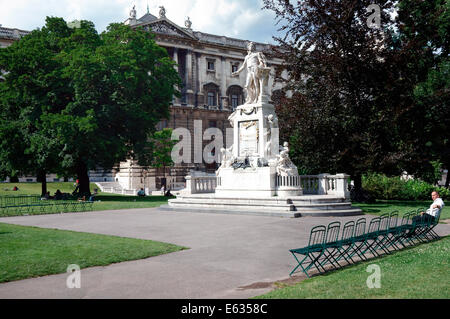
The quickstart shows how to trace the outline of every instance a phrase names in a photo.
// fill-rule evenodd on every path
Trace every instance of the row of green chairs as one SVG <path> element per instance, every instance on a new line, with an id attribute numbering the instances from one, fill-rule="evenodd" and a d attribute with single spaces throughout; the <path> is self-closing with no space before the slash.
<path id="1" fill-rule="evenodd" d="M 26 204 L 21 204 L 17 203 L 12 205 L 4 206 L 0 206 L 0 216 L 24 215 L 25 214 L 32 215 L 32 214 L 55 213 L 81 212 L 93 210 L 93 202 L 85 201 L 65 201 L 61 200 L 57 201 L 51 200 L 45 200 L 34 203 Z"/>
<path id="2" fill-rule="evenodd" d="M 316 226 L 311 229 L 308 245 L 304 247 L 289 250 L 297 262 L 296 267 L 291 271 L 290 276 L 299 268 L 309 277 L 308 272 L 314 268 L 320 273 L 324 273 L 327 266 L 332 269 L 340 268 L 347 264 L 352 264 L 360 260 L 365 260 L 386 254 L 390 254 L 394 251 L 402 249 L 420 242 L 424 242 L 439 239 L 434 229 L 439 221 L 439 215 L 433 221 L 419 222 L 414 217 L 419 215 L 425 209 L 420 209 L 404 214 L 400 221 L 397 211 L 381 215 L 370 220 L 368 226 L 366 218 L 361 218 L 355 221 L 348 221 L 342 227 L 339 221 L 331 222 L 328 226 L 322 225 Z"/>
<path id="3" fill-rule="evenodd" d="M 14 206 L 19 206 L 35 204 L 40 202 L 40 196 L 38 195 L 8 195 L 4 196 L 0 196 L 0 209 L 1 207 Z"/>

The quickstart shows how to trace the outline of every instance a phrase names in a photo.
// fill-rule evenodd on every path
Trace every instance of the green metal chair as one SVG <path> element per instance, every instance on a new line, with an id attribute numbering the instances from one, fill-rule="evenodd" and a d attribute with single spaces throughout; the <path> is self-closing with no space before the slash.
<path id="1" fill-rule="evenodd" d="M 420 208 L 415 211 L 411 211 L 410 221 L 406 226 L 407 231 L 404 236 L 404 242 L 410 245 L 414 245 L 417 240 L 419 239 L 418 236 L 422 231 L 423 227 L 425 227 L 425 226 L 422 222 L 418 221 L 415 217 L 419 216 L 425 209 L 424 208 Z"/>
<path id="2" fill-rule="evenodd" d="M 408 237 L 409 232 L 414 228 L 413 222 L 412 221 L 413 217 L 417 214 L 416 210 L 405 213 L 402 217 L 401 224 L 397 227 L 393 233 L 392 239 L 391 242 L 391 246 L 393 246 L 398 249 L 400 249 L 400 247 L 396 244 L 400 244 L 403 248 L 406 248 L 410 240 Z"/>
<path id="3" fill-rule="evenodd" d="M 320 265 L 323 270 L 326 270 L 322 267 L 328 263 L 329 263 L 335 268 L 341 267 L 334 257 L 334 253 L 341 245 L 338 239 L 340 231 L 341 223 L 342 222 L 336 221 L 330 223 L 327 227 L 326 239 L 323 245 L 323 259 Z M 319 270 L 320 273 L 320 269 Z"/>
<path id="4" fill-rule="evenodd" d="M 430 241 L 435 240 L 441 238 L 433 230 L 436 226 L 439 223 L 441 210 L 437 215 L 437 216 L 433 218 L 429 218 L 424 222 L 420 223 L 420 224 L 417 231 L 416 229 L 415 239 L 416 239 L 422 242 Z"/>
<path id="5" fill-rule="evenodd" d="M 387 239 L 389 236 L 389 227 L 390 223 L 391 213 L 385 213 L 380 216 L 380 224 L 377 238 L 375 238 L 375 242 L 373 246 L 374 251 L 378 252 L 380 250 L 387 254 L 390 254 L 390 251 L 387 249 L 386 244 Z"/>
<path id="6" fill-rule="evenodd" d="M 321 266 L 318 262 L 323 253 L 323 246 L 327 229 L 324 225 L 320 225 L 312 228 L 310 234 L 308 245 L 302 248 L 294 249 L 289 250 L 296 260 L 298 264 L 295 268 L 291 271 L 290 276 L 300 267 L 305 274 L 309 278 L 308 270 L 315 266 Z M 297 258 L 297 254 L 304 257 L 300 260 Z"/>
<path id="7" fill-rule="evenodd" d="M 343 258 L 349 265 L 350 261 L 346 256 L 351 248 L 353 244 L 353 240 L 352 239 L 354 235 L 355 225 L 355 221 L 349 221 L 344 224 L 342 230 L 341 237 L 334 246 L 334 251 L 330 254 L 329 258 L 333 260 L 335 264 L 336 264 L 340 267 L 339 261 Z"/>
<path id="8" fill-rule="evenodd" d="M 385 246 L 388 250 L 393 247 L 394 250 L 398 250 L 400 249 L 397 245 L 396 240 L 397 242 L 397 238 L 396 236 L 397 234 L 400 230 L 400 226 L 398 226 L 399 215 L 399 211 L 393 211 L 392 213 L 391 211 L 389 218 L 389 222 L 388 233 L 385 239 Z"/>
<path id="9" fill-rule="evenodd" d="M 377 242 L 377 239 L 379 235 L 380 221 L 381 221 L 380 217 L 374 217 L 370 222 L 367 231 L 363 236 L 363 238 L 356 247 L 356 251 L 359 251 L 358 256 L 367 261 L 366 252 L 370 252 L 376 257 L 381 256 L 375 251 L 374 247 Z"/>
<path id="10" fill-rule="evenodd" d="M 351 241 L 350 247 L 347 252 L 346 257 L 350 260 L 354 263 L 353 256 L 357 255 L 360 259 L 364 260 L 365 258 L 366 257 L 362 256 L 358 248 L 359 247 L 363 244 L 365 240 L 366 222 L 366 218 L 361 218 L 356 221 L 353 237 L 349 240 Z"/>

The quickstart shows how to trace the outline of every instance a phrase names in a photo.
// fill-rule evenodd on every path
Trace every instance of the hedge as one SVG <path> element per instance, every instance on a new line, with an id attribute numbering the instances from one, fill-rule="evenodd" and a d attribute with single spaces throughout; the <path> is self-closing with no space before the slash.
<path id="1" fill-rule="evenodd" d="M 450 190 L 443 187 L 437 187 L 420 180 L 411 179 L 409 180 L 404 180 L 399 177 L 388 177 L 382 174 L 370 173 L 371 174 L 364 175 L 362 179 L 362 185 L 364 190 L 373 198 L 383 200 L 430 200 L 432 191 L 438 191 L 442 199 L 446 200 L 450 199 Z"/>

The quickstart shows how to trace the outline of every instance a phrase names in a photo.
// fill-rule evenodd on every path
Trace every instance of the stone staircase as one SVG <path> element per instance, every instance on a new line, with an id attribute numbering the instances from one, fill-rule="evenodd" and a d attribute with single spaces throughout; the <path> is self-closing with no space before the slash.
<path id="1" fill-rule="evenodd" d="M 309 195 L 286 198 L 273 197 L 269 198 L 221 198 L 211 194 L 192 194 L 184 196 L 181 194 L 175 199 L 170 199 L 168 205 L 161 208 L 165 209 L 179 211 L 186 211 L 241 214 L 287 217 L 322 216 L 347 216 L 362 215 L 362 210 L 356 207 L 352 207 L 351 202 L 342 197 L 331 195 Z"/>
<path id="2" fill-rule="evenodd" d="M 96 184 L 100 189 L 101 191 L 105 193 L 109 193 L 127 195 L 136 195 L 137 190 L 129 190 L 125 189 L 117 182 L 96 182 Z"/>

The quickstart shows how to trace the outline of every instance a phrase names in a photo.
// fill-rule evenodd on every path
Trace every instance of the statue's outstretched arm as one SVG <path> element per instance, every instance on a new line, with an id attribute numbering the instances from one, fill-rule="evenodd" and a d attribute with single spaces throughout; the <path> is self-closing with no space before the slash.
<path id="1" fill-rule="evenodd" d="M 232 73 L 232 76 L 238 75 L 239 73 L 243 71 L 243 70 L 247 64 L 247 57 L 246 57 L 243 63 L 238 70 Z"/>

